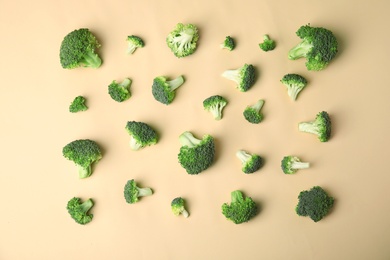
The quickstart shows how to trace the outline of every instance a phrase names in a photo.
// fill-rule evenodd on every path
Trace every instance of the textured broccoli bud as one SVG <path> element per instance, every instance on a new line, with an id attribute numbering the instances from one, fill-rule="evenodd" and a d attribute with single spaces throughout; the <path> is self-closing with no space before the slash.
<path id="1" fill-rule="evenodd" d="M 241 191 L 237 190 L 232 192 L 231 193 L 231 200 L 230 204 L 226 203 L 222 204 L 222 213 L 227 219 L 232 221 L 236 224 L 247 222 L 255 216 L 256 216 L 258 212 L 258 208 L 255 202 L 249 197 L 244 197 Z"/>
<path id="2" fill-rule="evenodd" d="M 130 79 L 126 78 L 120 83 L 119 83 L 114 80 L 108 87 L 108 92 L 110 96 L 114 101 L 121 102 L 128 100 L 131 96 L 130 87 L 132 82 Z"/>
<path id="3" fill-rule="evenodd" d="M 328 214 L 333 206 L 334 202 L 334 198 L 330 196 L 319 186 L 315 186 L 309 190 L 301 191 L 298 197 L 299 202 L 298 203 L 295 210 L 296 210 L 297 215 L 302 216 L 308 216 L 315 222 L 319 221 Z"/>
<path id="4" fill-rule="evenodd" d="M 264 100 L 258 100 L 255 104 L 246 107 L 243 112 L 244 118 L 249 122 L 253 124 L 259 124 L 263 119 L 263 115 L 261 112 L 261 110 L 265 102 Z"/>
<path id="5" fill-rule="evenodd" d="M 235 43 L 234 39 L 230 36 L 226 36 L 225 40 L 220 45 L 220 46 L 222 49 L 226 49 L 230 51 L 232 51 L 235 47 Z"/>
<path id="6" fill-rule="evenodd" d="M 171 203 L 171 209 L 174 214 L 174 215 L 179 216 L 181 213 L 186 219 L 189 215 L 189 214 L 187 210 L 185 208 L 185 201 L 183 198 L 179 197 L 173 199 Z"/>
<path id="7" fill-rule="evenodd" d="M 196 26 L 192 24 L 185 24 L 179 23 L 175 26 L 174 30 L 169 33 L 166 39 L 167 44 L 176 57 L 181 58 L 190 55 L 194 53 L 196 49 L 199 36 L 198 30 Z"/>
<path id="8" fill-rule="evenodd" d="M 93 207 L 94 204 L 92 200 L 93 199 L 89 199 L 84 202 L 82 202 L 80 198 L 75 197 L 71 199 L 70 199 L 67 204 L 67 210 L 71 217 L 79 224 L 84 225 L 92 221 L 93 217 L 93 214 L 88 214 L 89 210 Z"/>
<path id="9" fill-rule="evenodd" d="M 281 83 L 285 85 L 287 89 L 288 94 L 291 99 L 295 101 L 299 93 L 305 88 L 307 84 L 307 80 L 302 76 L 297 74 L 285 74 L 281 80 Z"/>
<path id="10" fill-rule="evenodd" d="M 299 158 L 295 156 L 286 156 L 282 159 L 281 163 L 281 167 L 284 173 L 287 174 L 292 174 L 296 173 L 299 169 L 306 169 L 310 167 L 310 164 L 307 162 L 301 162 L 300 158 Z"/>
<path id="11" fill-rule="evenodd" d="M 127 54 L 133 54 L 137 48 L 142 48 L 144 47 L 144 43 L 142 39 L 140 37 L 132 35 L 131 35 L 127 37 Z"/>
<path id="12" fill-rule="evenodd" d="M 153 193 L 152 189 L 148 188 L 144 188 L 138 187 L 138 186 L 137 182 L 133 179 L 132 180 L 128 180 L 124 187 L 124 197 L 127 203 L 132 204 L 138 202 L 140 197 L 153 195 Z"/>
<path id="13" fill-rule="evenodd" d="M 160 76 L 155 78 L 154 77 L 152 88 L 152 93 L 155 99 L 156 100 L 163 104 L 167 105 L 171 104 L 175 97 L 175 93 L 176 89 L 180 87 L 184 82 L 184 80 L 183 76 L 180 76 L 172 80 L 168 81 L 166 77 L 164 76 Z"/>
<path id="14" fill-rule="evenodd" d="M 74 113 L 76 113 L 82 111 L 86 111 L 88 108 L 85 103 L 86 101 L 86 99 L 82 96 L 77 96 L 71 103 L 69 107 L 69 112 Z"/>
<path id="15" fill-rule="evenodd" d="M 254 84 L 255 82 L 255 68 L 253 65 L 249 64 L 245 64 L 241 67 L 236 69 L 231 70 L 227 70 L 222 73 L 222 77 L 223 77 L 236 83 L 236 86 L 239 91 L 244 92 L 248 91 Z"/>
<path id="16" fill-rule="evenodd" d="M 259 170 L 263 165 L 263 158 L 256 154 L 252 154 L 247 152 L 243 150 L 240 150 L 236 152 L 236 154 L 237 158 L 241 161 L 242 167 L 242 172 L 246 173 L 247 174 L 253 173 Z"/>
<path id="17" fill-rule="evenodd" d="M 263 38 L 263 42 L 258 44 L 260 45 L 259 46 L 263 51 L 267 52 L 275 49 L 276 45 L 276 42 L 269 37 L 269 35 L 264 35 Z"/>
<path id="18" fill-rule="evenodd" d="M 130 148 L 135 151 L 139 150 L 144 147 L 156 144 L 158 141 L 158 136 L 156 132 L 152 127 L 147 124 L 142 122 L 131 121 L 127 122 L 127 123 L 125 128 L 130 136 Z"/>
<path id="19" fill-rule="evenodd" d="M 309 133 L 316 135 L 321 142 L 326 142 L 330 139 L 331 133 L 331 121 L 328 113 L 324 111 L 317 113 L 315 120 L 308 122 L 302 122 L 298 124 L 299 131 Z"/>
<path id="20" fill-rule="evenodd" d="M 222 117 L 222 111 L 224 107 L 228 104 L 228 101 L 223 97 L 219 95 L 215 95 L 207 98 L 203 101 L 203 106 L 206 111 L 210 112 L 215 120 L 220 120 Z"/>

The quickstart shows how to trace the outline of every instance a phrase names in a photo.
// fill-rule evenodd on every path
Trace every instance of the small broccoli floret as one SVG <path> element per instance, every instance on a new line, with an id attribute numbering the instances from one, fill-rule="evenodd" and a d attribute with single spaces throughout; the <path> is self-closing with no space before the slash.
<path id="1" fill-rule="evenodd" d="M 237 89 L 242 92 L 246 92 L 247 91 L 254 85 L 255 79 L 255 69 L 253 65 L 249 64 L 244 64 L 243 66 L 237 69 L 229 70 L 227 70 L 222 73 L 222 77 L 234 81 L 236 84 Z"/>
<path id="2" fill-rule="evenodd" d="M 297 215 L 302 216 L 308 216 L 315 222 L 317 222 L 327 215 L 333 206 L 334 202 L 334 198 L 329 196 L 320 186 L 315 186 L 309 190 L 304 191 L 300 192 L 298 197 L 299 201 L 296 207 L 296 211 Z"/>
<path id="3" fill-rule="evenodd" d="M 152 189 L 148 188 L 141 188 L 136 185 L 138 185 L 136 181 L 133 178 L 132 180 L 128 180 L 124 187 L 124 197 L 127 203 L 132 204 L 138 202 L 140 197 L 153 195 L 153 193 Z"/>
<path id="4" fill-rule="evenodd" d="M 128 100 L 131 96 L 130 87 L 132 82 L 130 79 L 126 78 L 120 83 L 119 83 L 114 80 L 108 87 L 108 92 L 111 97 L 114 101 L 121 102 Z"/>
<path id="5" fill-rule="evenodd" d="M 230 51 L 232 51 L 235 47 L 235 43 L 234 39 L 230 36 L 226 36 L 226 37 L 223 43 L 220 44 L 220 46 L 222 49 L 226 49 Z"/>
<path id="6" fill-rule="evenodd" d="M 222 213 L 227 219 L 232 221 L 236 224 L 247 222 L 255 216 L 258 212 L 258 208 L 255 202 L 249 197 L 244 197 L 241 191 L 238 190 L 231 192 L 231 204 L 225 203 L 222 206 Z"/>
<path id="7" fill-rule="evenodd" d="M 171 104 L 175 97 L 175 90 L 181 86 L 184 82 L 184 80 L 183 76 L 180 76 L 172 80 L 168 81 L 166 76 L 160 76 L 155 78 L 154 77 L 152 88 L 152 93 L 155 99 L 161 103 L 167 105 Z"/>
<path id="8" fill-rule="evenodd" d="M 203 101 L 203 106 L 206 111 L 210 112 L 215 120 L 220 120 L 222 117 L 222 111 L 224 107 L 228 104 L 228 101 L 223 97 L 219 95 L 215 95 L 207 98 Z"/>
<path id="9" fill-rule="evenodd" d="M 127 54 L 133 54 L 136 49 L 138 48 L 142 48 L 144 47 L 144 43 L 142 39 L 140 37 L 132 35 L 131 35 L 127 37 L 127 44 L 128 42 L 127 49 Z"/>
<path id="10" fill-rule="evenodd" d="M 242 172 L 246 173 L 247 174 L 253 173 L 260 169 L 263 165 L 263 158 L 256 154 L 251 154 L 243 150 L 240 150 L 236 152 L 236 154 L 237 158 L 241 161 L 242 167 Z"/>
<path id="11" fill-rule="evenodd" d="M 286 156 L 282 159 L 281 163 L 281 167 L 284 173 L 287 174 L 292 174 L 296 173 L 299 169 L 305 169 L 310 167 L 310 164 L 307 162 L 301 162 L 300 158 L 299 158 L 295 156 Z"/>
<path id="12" fill-rule="evenodd" d="M 285 74 L 281 80 L 281 83 L 285 85 L 287 89 L 289 97 L 293 100 L 295 101 L 297 97 L 298 94 L 305 88 L 307 84 L 307 80 L 302 76 L 297 74 Z"/>
<path id="13" fill-rule="evenodd" d="M 248 106 L 244 109 L 243 114 L 246 120 L 251 123 L 255 124 L 259 124 L 263 119 L 263 115 L 261 112 L 261 110 L 265 102 L 264 100 L 258 100 L 254 105 Z"/>
<path id="14" fill-rule="evenodd" d="M 67 210 L 71 217 L 79 224 L 84 225 L 92 221 L 93 217 L 93 214 L 88 214 L 89 210 L 93 207 L 94 204 L 92 200 L 93 199 L 89 199 L 83 202 L 82 202 L 80 198 L 75 197 L 71 199 L 70 199 L 67 204 Z"/>
<path id="15" fill-rule="evenodd" d="M 82 96 L 77 96 L 71 103 L 69 107 L 69 111 L 72 113 L 76 113 L 82 111 L 86 111 L 88 108 L 85 103 L 86 101 L 86 99 Z"/>
<path id="16" fill-rule="evenodd" d="M 181 213 L 186 219 L 189 215 L 189 214 L 187 210 L 185 208 L 185 201 L 183 198 L 179 197 L 173 199 L 171 203 L 171 209 L 174 214 L 174 215 L 179 216 Z"/>
<path id="17" fill-rule="evenodd" d="M 102 158 L 102 154 L 100 149 L 98 145 L 95 141 L 87 139 L 80 139 L 71 142 L 64 146 L 62 152 L 65 158 L 72 161 L 77 165 L 79 174 L 79 178 L 86 178 L 92 175 L 92 164 L 98 162 Z"/>
<path id="18" fill-rule="evenodd" d="M 82 28 L 73 31 L 66 35 L 63 40 L 61 44 L 60 51 L 60 62 L 62 67 L 66 69 L 72 69 L 80 67 L 86 67 L 97 68 L 101 66 L 102 61 L 100 57 L 94 51 L 101 46 L 94 35 L 86 28 Z"/>
<path id="19" fill-rule="evenodd" d="M 267 52 L 275 49 L 276 45 L 276 42 L 269 37 L 269 35 L 264 35 L 263 38 L 263 42 L 258 44 L 260 45 L 259 46 L 263 51 Z"/>
<path id="20" fill-rule="evenodd" d="M 215 150 L 214 138 L 210 135 L 204 135 L 201 140 L 194 137 L 191 132 L 186 131 L 179 136 L 179 140 L 181 144 L 180 153 L 179 151 L 178 158 L 179 162 L 184 169 L 185 169 L 187 173 L 192 175 L 197 174 L 205 170 L 211 166 L 214 160 Z"/>
<path id="21" fill-rule="evenodd" d="M 330 62 L 336 55 L 338 51 L 338 43 L 336 38 L 333 33 L 329 30 L 321 27 L 312 27 L 308 24 L 299 28 L 296 33 L 298 37 L 302 39 L 302 41 L 290 50 L 287 57 L 291 60 L 295 60 L 301 58 L 306 58 L 306 66 L 308 70 L 318 71 L 322 70 L 326 68 Z"/>
<path id="22" fill-rule="evenodd" d="M 125 128 L 130 136 L 130 148 L 135 151 L 139 150 L 144 147 L 156 144 L 158 141 L 158 137 L 156 132 L 152 127 L 147 124 L 142 122 L 131 121 L 127 122 L 127 123 Z"/>
<path id="23" fill-rule="evenodd" d="M 196 26 L 192 24 L 185 24 L 179 23 L 175 26 L 174 30 L 169 33 L 166 39 L 167 44 L 176 57 L 181 58 L 193 54 L 195 51 L 197 46 L 197 42 L 199 38 L 198 30 Z"/>
<path id="24" fill-rule="evenodd" d="M 315 120 L 308 122 L 302 122 L 298 124 L 299 131 L 313 134 L 317 135 L 318 139 L 322 142 L 326 142 L 330 139 L 331 133 L 331 121 L 328 113 L 324 111 L 317 113 Z"/>

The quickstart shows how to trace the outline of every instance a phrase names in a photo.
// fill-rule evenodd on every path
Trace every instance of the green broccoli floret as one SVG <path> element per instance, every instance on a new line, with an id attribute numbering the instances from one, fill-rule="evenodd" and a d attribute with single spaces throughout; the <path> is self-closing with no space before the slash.
<path id="1" fill-rule="evenodd" d="M 179 162 L 189 175 L 198 174 L 211 166 L 214 160 L 215 150 L 214 138 L 210 135 L 204 135 L 201 140 L 194 137 L 191 132 L 186 131 L 179 136 L 179 140 L 181 144 L 180 153 L 179 151 L 178 158 Z"/>
<path id="2" fill-rule="evenodd" d="M 185 201 L 183 198 L 179 197 L 173 199 L 171 203 L 171 209 L 174 214 L 174 215 L 179 216 L 181 213 L 186 219 L 189 215 L 189 214 L 187 210 L 185 208 Z"/>
<path id="3" fill-rule="evenodd" d="M 71 103 L 69 107 L 69 111 L 72 113 L 76 113 L 82 111 L 86 111 L 88 108 L 85 103 L 86 101 L 86 99 L 82 96 L 77 96 Z"/>
<path id="4" fill-rule="evenodd" d="M 100 148 L 96 142 L 92 140 L 86 139 L 79 139 L 69 143 L 63 147 L 62 153 L 65 158 L 72 161 L 77 165 L 79 174 L 79 178 L 86 178 L 92 175 L 92 164 L 98 162 L 102 158 L 102 154 Z"/>
<path id="5" fill-rule="evenodd" d="M 179 76 L 176 78 L 172 80 L 168 81 L 166 76 L 160 76 L 155 78 L 154 77 L 152 88 L 152 93 L 155 99 L 161 103 L 167 105 L 169 105 L 174 100 L 175 96 L 175 90 L 181 86 L 184 82 L 184 80 L 183 76 Z"/>
<path id="6" fill-rule="evenodd" d="M 247 222 L 255 216 L 258 212 L 258 208 L 255 202 L 249 197 L 244 198 L 242 192 L 238 190 L 231 192 L 231 204 L 225 203 L 222 206 L 222 213 L 227 219 L 232 221 L 236 224 Z"/>
<path id="7" fill-rule="evenodd" d="M 327 215 L 333 206 L 334 202 L 334 198 L 329 196 L 320 186 L 315 186 L 309 190 L 304 191 L 300 192 L 298 197 L 299 201 L 296 207 L 296 211 L 297 215 L 302 216 L 308 216 L 315 222 L 317 222 Z"/>
<path id="8" fill-rule="evenodd" d="M 138 48 L 142 48 L 144 47 L 144 43 L 142 39 L 140 37 L 132 35 L 131 35 L 127 37 L 127 44 L 128 42 L 127 49 L 127 54 L 133 54 L 136 49 Z"/>
<path id="9" fill-rule="evenodd" d="M 260 45 L 259 46 L 263 51 L 267 52 L 275 49 L 276 45 L 276 42 L 269 37 L 269 35 L 264 35 L 263 38 L 263 42 L 258 44 Z"/>
<path id="10" fill-rule="evenodd" d="M 281 163 L 281 167 L 284 173 L 287 174 L 292 174 L 296 173 L 299 169 L 305 169 L 310 167 L 310 164 L 307 162 L 301 162 L 300 158 L 299 158 L 295 156 L 286 156 L 282 159 Z"/>
<path id="11" fill-rule="evenodd" d="M 220 120 L 222 117 L 222 111 L 224 107 L 228 104 L 228 101 L 223 97 L 219 95 L 214 95 L 207 98 L 203 101 L 203 106 L 206 111 L 210 112 L 215 120 Z"/>
<path id="12" fill-rule="evenodd" d="M 101 46 L 98 42 L 95 36 L 86 28 L 82 28 L 73 31 L 66 35 L 63 40 L 61 44 L 60 51 L 60 62 L 62 67 L 66 69 L 72 69 L 80 67 L 86 67 L 97 68 L 101 66 L 102 60 L 95 51 L 95 50 Z"/>
<path id="13" fill-rule="evenodd" d="M 259 124 L 263 119 L 263 115 L 261 112 L 261 110 L 265 102 L 264 100 L 259 100 L 253 105 L 248 106 L 244 109 L 243 114 L 245 119 L 249 122 L 255 124 Z"/>
<path id="14" fill-rule="evenodd" d="M 321 27 L 312 27 L 308 24 L 300 27 L 296 33 L 298 37 L 302 39 L 302 41 L 290 50 L 287 57 L 291 60 L 295 60 L 301 58 L 306 58 L 306 66 L 308 70 L 319 71 L 325 69 L 333 58 L 335 57 L 338 51 L 338 43 L 336 38 L 333 33 L 329 30 Z"/>
<path id="15" fill-rule="evenodd" d="M 148 196 L 152 195 L 153 193 L 152 189 L 148 188 L 141 188 L 136 185 L 138 185 L 134 179 L 130 180 L 128 180 L 124 187 L 124 197 L 127 203 L 131 204 L 135 203 L 139 201 L 139 197 Z"/>
<path id="16" fill-rule="evenodd" d="M 232 51 L 235 47 L 235 43 L 234 39 L 230 36 L 226 36 L 226 37 L 223 43 L 220 44 L 220 46 L 222 49 L 226 49 L 230 51 Z"/>
<path id="17" fill-rule="evenodd" d="M 197 42 L 199 38 L 198 30 L 196 26 L 192 24 L 185 24 L 179 23 L 175 26 L 174 30 L 169 33 L 166 39 L 167 44 L 176 57 L 181 58 L 193 54 L 195 51 L 197 46 Z"/>
<path id="18" fill-rule="evenodd" d="M 131 96 L 130 87 L 132 82 L 129 78 L 125 78 L 121 83 L 119 83 L 114 80 L 108 87 L 108 92 L 112 99 L 118 102 L 122 102 L 128 100 Z"/>
<path id="19" fill-rule="evenodd" d="M 305 132 L 317 135 L 318 139 L 322 142 L 326 142 L 330 139 L 331 133 L 331 121 L 328 113 L 324 111 L 317 113 L 315 120 L 308 122 L 303 122 L 299 123 L 298 127 L 300 132 Z"/>
<path id="20" fill-rule="evenodd" d="M 295 101 L 297 97 L 298 94 L 305 88 L 307 84 L 307 80 L 302 76 L 297 74 L 287 74 L 283 76 L 283 77 L 280 81 L 282 82 L 281 83 L 285 85 L 287 89 L 289 97 L 293 100 Z"/>
<path id="21" fill-rule="evenodd" d="M 131 121 L 127 122 L 127 123 L 125 128 L 130 136 L 130 148 L 135 151 L 139 150 L 144 147 L 156 144 L 158 141 L 158 137 L 156 132 L 152 127 L 147 124 L 142 122 Z"/>
<path id="22" fill-rule="evenodd" d="M 237 89 L 242 92 L 246 92 L 247 91 L 254 85 L 255 79 L 255 69 L 253 65 L 249 64 L 244 64 L 243 66 L 237 69 L 229 70 L 227 70 L 222 73 L 222 77 L 234 81 L 236 84 Z"/>
<path id="23" fill-rule="evenodd" d="M 237 158 L 241 161 L 242 167 L 242 172 L 246 173 L 247 174 L 253 173 L 260 169 L 263 165 L 263 158 L 256 154 L 251 154 L 243 150 L 240 150 L 236 152 L 236 154 Z"/>
<path id="24" fill-rule="evenodd" d="M 80 198 L 74 197 L 73 198 L 69 200 L 66 207 L 68 212 L 73 219 L 79 224 L 84 225 L 92 221 L 93 217 L 93 214 L 88 214 L 89 210 L 93 207 L 94 203 L 93 203 L 92 199 L 89 199 L 83 202 L 82 202 Z"/>

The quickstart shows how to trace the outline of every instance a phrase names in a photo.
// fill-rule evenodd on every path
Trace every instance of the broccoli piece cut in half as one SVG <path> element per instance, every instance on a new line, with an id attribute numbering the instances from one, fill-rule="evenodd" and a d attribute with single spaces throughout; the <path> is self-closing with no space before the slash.
<path id="1" fill-rule="evenodd" d="M 325 69 L 328 65 L 334 58 L 338 51 L 338 43 L 336 38 L 333 33 L 329 30 L 321 27 L 313 27 L 309 24 L 300 27 L 296 33 L 298 37 L 302 39 L 302 41 L 291 49 L 288 53 L 288 58 L 291 60 L 295 60 L 301 58 L 306 58 L 306 69 L 314 71 L 319 71 Z"/>
<path id="2" fill-rule="evenodd" d="M 286 86 L 288 95 L 294 102 L 296 100 L 299 93 L 305 88 L 307 84 L 307 80 L 302 76 L 298 74 L 285 74 L 281 80 L 280 80 L 282 84 Z"/>
<path id="3" fill-rule="evenodd" d="M 222 119 L 222 111 L 224 107 L 228 104 L 228 101 L 223 97 L 219 95 L 214 95 L 207 98 L 203 101 L 203 106 L 206 111 L 210 112 L 215 120 L 219 120 Z"/>
<path id="4" fill-rule="evenodd" d="M 167 77 L 163 76 L 159 76 L 159 77 L 154 78 L 152 86 L 152 92 L 154 99 L 163 104 L 168 105 L 172 103 L 175 97 L 176 92 L 175 94 L 177 88 L 178 88 L 184 83 L 184 79 L 183 76 L 179 76 L 176 78 L 172 80 L 167 80 Z"/>
<path id="5" fill-rule="evenodd" d="M 300 158 L 296 156 L 286 156 L 282 159 L 281 163 L 281 167 L 284 173 L 287 174 L 293 174 L 297 172 L 298 170 L 302 169 L 306 169 L 310 167 L 310 163 L 306 162 L 301 162 Z"/>
<path id="6" fill-rule="evenodd" d="M 137 151 L 147 146 L 155 145 L 158 141 L 158 137 L 156 132 L 152 127 L 147 124 L 142 122 L 131 121 L 127 122 L 127 123 L 125 128 L 130 136 L 130 147 L 132 150 Z"/>
<path id="7" fill-rule="evenodd" d="M 236 69 L 228 70 L 227 70 L 222 73 L 222 77 L 223 77 L 236 83 L 236 87 L 239 91 L 244 92 L 248 91 L 254 84 L 255 82 L 255 68 L 253 65 L 249 64 L 245 64 L 241 67 Z"/>
<path id="8" fill-rule="evenodd" d="M 153 194 L 153 192 L 151 188 L 143 188 L 139 187 L 137 182 L 133 179 L 132 180 L 128 180 L 124 187 L 124 197 L 127 203 L 132 204 L 138 202 L 140 197 L 149 196 Z"/>
<path id="9" fill-rule="evenodd" d="M 272 39 L 267 34 L 263 36 L 263 42 L 259 43 L 259 48 L 266 52 L 270 51 L 275 49 L 276 45 L 276 42 Z"/>
<path id="10" fill-rule="evenodd" d="M 243 114 L 244 118 L 249 122 L 253 124 L 258 124 L 262 121 L 264 116 L 263 115 L 261 111 L 262 108 L 265 102 L 264 100 L 258 100 L 255 104 L 248 106 L 244 109 Z"/>
<path id="11" fill-rule="evenodd" d="M 110 96 L 114 101 L 118 102 L 122 102 L 128 100 L 131 96 L 130 87 L 132 82 L 129 78 L 125 78 L 121 83 L 118 83 L 118 82 L 114 80 L 108 87 L 108 92 Z"/>
<path id="12" fill-rule="evenodd" d="M 226 36 L 225 40 L 220 45 L 221 49 L 226 49 L 230 51 L 232 51 L 235 47 L 235 43 L 234 39 L 230 36 Z"/>
<path id="13" fill-rule="evenodd" d="M 182 198 L 180 197 L 176 197 L 178 198 L 173 199 L 171 203 L 171 209 L 174 215 L 179 216 L 181 213 L 185 218 L 189 217 L 189 212 L 186 210 L 185 205 L 185 200 Z"/>
<path id="14" fill-rule="evenodd" d="M 175 26 L 174 30 L 169 33 L 166 39 L 166 42 L 168 46 L 174 54 L 175 56 L 179 58 L 183 57 L 188 56 L 194 53 L 196 49 L 199 36 L 198 30 L 196 26 L 192 24 L 185 24 L 179 23 Z"/>
<path id="15" fill-rule="evenodd" d="M 181 147 L 178 155 L 178 159 L 181 166 L 185 169 L 187 173 L 193 175 L 198 174 L 205 170 L 211 166 L 214 160 L 215 152 L 215 146 L 213 137 L 210 135 L 204 135 L 202 139 L 198 139 L 190 132 L 186 131 L 179 136 L 179 140 L 181 144 Z"/>
<path id="16" fill-rule="evenodd" d="M 331 122 L 330 117 L 328 113 L 324 111 L 318 113 L 313 121 L 299 123 L 298 126 L 299 131 L 309 133 L 316 135 L 321 142 L 326 142 L 330 139 L 331 133 Z"/>
<path id="17" fill-rule="evenodd" d="M 298 203 L 295 210 L 296 210 L 297 215 L 302 216 L 308 216 L 315 222 L 319 221 L 328 214 L 333 206 L 334 202 L 334 198 L 330 196 L 319 186 L 315 186 L 309 190 L 301 191 L 298 197 L 299 202 Z"/>
<path id="18" fill-rule="evenodd" d="M 239 190 L 231 192 L 231 200 L 230 204 L 226 203 L 222 204 L 222 213 L 226 218 L 226 219 L 230 220 L 236 224 L 240 224 L 246 222 L 247 222 L 255 216 L 256 216 L 258 212 L 258 208 L 255 202 L 249 197 L 244 197 L 243 193 Z"/>
<path id="19" fill-rule="evenodd" d="M 93 217 L 93 214 L 88 213 L 90 209 L 94 206 L 92 199 L 89 199 L 83 202 L 82 201 L 79 197 L 74 197 L 68 201 L 67 206 L 66 208 L 71 217 L 75 220 L 75 222 L 79 224 L 84 225 L 92 221 Z"/>
<path id="20" fill-rule="evenodd" d="M 85 103 L 86 101 L 85 97 L 81 96 L 78 96 L 74 98 L 69 107 L 69 112 L 74 113 L 75 113 L 82 111 L 86 111 L 88 108 Z"/>
<path id="21" fill-rule="evenodd" d="M 242 167 L 242 172 L 243 172 L 247 174 L 253 173 L 259 170 L 263 165 L 263 158 L 260 156 L 256 154 L 252 154 L 247 152 L 243 150 L 240 150 L 236 152 L 236 154 L 237 158 L 241 161 Z"/>
<path id="22" fill-rule="evenodd" d="M 131 35 L 126 38 L 127 43 L 127 54 L 133 54 L 137 48 L 143 48 L 144 46 L 144 42 L 140 37 L 133 35 Z"/>
<path id="23" fill-rule="evenodd" d="M 92 164 L 98 162 L 102 157 L 102 153 L 100 148 L 96 142 L 92 140 L 88 139 L 79 139 L 69 143 L 63 147 L 62 153 L 65 158 L 72 161 L 76 164 L 78 168 L 79 178 L 86 178 L 92 175 Z"/>
<path id="24" fill-rule="evenodd" d="M 66 69 L 74 69 L 80 67 L 84 67 L 99 68 L 103 62 L 97 53 L 94 51 L 101 46 L 95 37 L 89 29 L 85 28 L 81 28 L 73 31 L 66 35 L 63 40 L 60 47 L 60 62 L 62 67 Z"/>

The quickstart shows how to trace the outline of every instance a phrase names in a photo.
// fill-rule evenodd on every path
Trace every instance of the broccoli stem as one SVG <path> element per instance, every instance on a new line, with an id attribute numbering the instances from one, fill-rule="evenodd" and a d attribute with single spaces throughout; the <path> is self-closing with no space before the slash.
<path id="1" fill-rule="evenodd" d="M 291 166 L 292 169 L 304 169 L 309 168 L 310 164 L 311 163 L 305 162 L 293 162 Z"/>
<path id="2" fill-rule="evenodd" d="M 233 204 L 237 202 L 242 202 L 244 201 L 243 196 L 241 191 L 237 190 L 232 192 L 231 193 L 231 203 Z"/>
<path id="3" fill-rule="evenodd" d="M 138 197 L 147 196 L 152 195 L 153 192 L 152 192 L 151 188 L 138 188 L 137 186 L 138 193 Z"/>
<path id="4" fill-rule="evenodd" d="M 317 124 L 314 122 L 300 122 L 298 126 L 299 131 L 310 133 L 318 135 L 319 134 L 319 130 Z"/>
<path id="5" fill-rule="evenodd" d="M 244 151 L 242 150 L 240 150 L 236 152 L 236 156 L 240 159 L 242 163 L 246 163 L 251 157 L 251 155 L 250 155 Z"/>
<path id="6" fill-rule="evenodd" d="M 198 139 L 193 136 L 192 133 L 188 132 L 185 132 L 179 136 L 179 140 L 182 146 L 187 146 L 191 148 L 197 146 L 199 143 L 200 145 L 201 140 Z"/>
<path id="7" fill-rule="evenodd" d="M 288 95 L 294 100 L 296 100 L 297 96 L 301 89 L 300 88 L 295 86 L 292 86 L 288 88 Z"/>
<path id="8" fill-rule="evenodd" d="M 240 70 L 242 68 L 238 68 L 240 69 L 229 70 L 224 71 L 221 75 L 227 79 L 231 80 L 238 84 L 240 83 Z"/>
<path id="9" fill-rule="evenodd" d="M 307 53 L 313 48 L 313 45 L 306 40 L 302 40 L 302 41 L 290 50 L 288 54 L 288 58 L 291 60 L 295 60 L 304 57 L 306 57 Z"/>
<path id="10" fill-rule="evenodd" d="M 130 138 L 130 145 L 131 149 L 136 151 L 137 150 L 141 149 L 142 146 L 141 143 L 139 143 L 132 135 Z"/>
<path id="11" fill-rule="evenodd" d="M 264 100 L 261 100 L 257 101 L 254 105 L 250 106 L 258 112 L 260 111 L 264 104 L 265 103 Z"/>
<path id="12" fill-rule="evenodd" d="M 90 199 L 87 200 L 81 204 L 79 206 L 80 211 L 84 212 L 82 213 L 87 213 L 93 206 L 94 204 L 92 200 Z"/>
<path id="13" fill-rule="evenodd" d="M 181 213 L 186 219 L 189 215 L 188 211 L 185 209 L 183 209 Z"/>
<path id="14" fill-rule="evenodd" d="M 92 173 L 92 168 L 90 164 L 89 166 L 85 168 L 86 167 L 78 166 L 78 168 L 79 178 L 81 179 L 89 177 Z"/>
<path id="15" fill-rule="evenodd" d="M 172 80 L 165 82 L 170 86 L 170 90 L 173 91 L 179 87 L 184 83 L 184 78 L 181 76 L 178 77 Z"/>
<path id="16" fill-rule="evenodd" d="M 86 67 L 96 68 L 100 67 L 100 66 L 102 62 L 99 56 L 95 53 L 91 51 L 88 51 L 86 55 L 83 57 L 82 64 Z"/>

